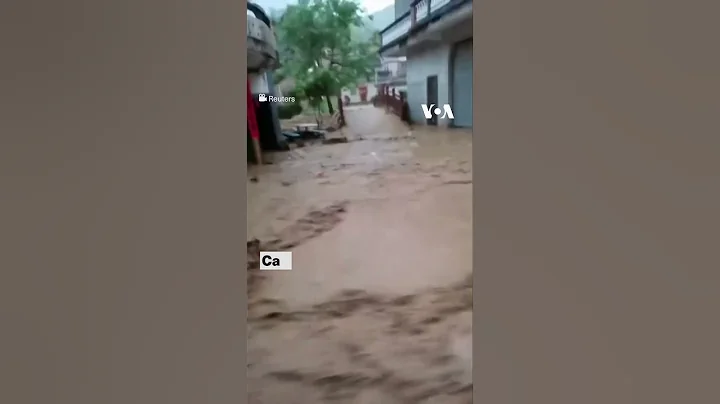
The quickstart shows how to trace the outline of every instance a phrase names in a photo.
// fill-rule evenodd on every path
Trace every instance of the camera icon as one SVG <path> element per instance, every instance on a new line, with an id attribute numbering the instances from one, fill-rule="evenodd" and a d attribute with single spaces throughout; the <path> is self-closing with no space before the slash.
<path id="1" fill-rule="evenodd" d="M 259 94 L 258 97 L 259 102 L 266 102 L 267 100 L 267 96 L 264 94 Z"/>

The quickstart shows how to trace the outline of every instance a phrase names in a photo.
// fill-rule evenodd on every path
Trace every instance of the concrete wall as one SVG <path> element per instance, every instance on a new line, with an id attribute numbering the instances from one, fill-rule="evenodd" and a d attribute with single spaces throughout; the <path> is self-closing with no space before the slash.
<path id="1" fill-rule="evenodd" d="M 385 66 L 396 65 L 400 62 L 404 62 L 408 59 L 404 56 L 401 56 L 397 57 L 381 57 L 380 62 L 381 66 Z"/>
<path id="2" fill-rule="evenodd" d="M 249 74 L 248 76 L 250 83 L 252 93 L 255 94 L 263 93 L 268 94 L 269 92 L 269 85 L 265 74 L 263 73 L 261 74 Z"/>
<path id="3" fill-rule="evenodd" d="M 409 52 L 407 58 L 407 82 L 408 100 L 411 118 L 413 122 L 420 123 L 426 122 L 422 112 L 421 104 L 426 102 L 426 82 L 427 76 L 434 75 L 438 75 L 438 104 L 450 103 L 449 78 L 449 61 L 451 45 L 443 43 L 435 47 Z M 447 123 L 447 121 L 439 120 L 437 124 L 442 125 Z"/>
<path id="4" fill-rule="evenodd" d="M 410 5 L 412 1 L 413 0 L 395 0 L 395 19 L 397 19 L 409 10 Z"/>
<path id="5" fill-rule="evenodd" d="M 448 20 L 443 20 L 430 26 L 428 30 L 414 36 L 414 40 L 426 41 L 430 38 L 441 38 L 442 42 L 421 42 L 410 46 L 407 52 L 407 78 L 408 98 L 411 118 L 414 123 L 424 123 L 425 121 L 420 104 L 426 103 L 426 80 L 428 75 L 438 75 L 438 104 L 452 103 L 450 86 L 451 66 L 450 60 L 455 43 L 472 37 L 472 16 L 463 10 L 447 16 Z M 438 126 L 445 126 L 449 124 L 450 120 L 438 120 Z"/>

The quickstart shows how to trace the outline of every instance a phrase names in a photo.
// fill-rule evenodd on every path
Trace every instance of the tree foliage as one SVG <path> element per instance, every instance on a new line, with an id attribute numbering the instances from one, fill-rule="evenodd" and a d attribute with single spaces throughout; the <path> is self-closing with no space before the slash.
<path id="1" fill-rule="evenodd" d="M 376 35 L 370 40 L 357 40 L 356 30 L 364 27 L 367 17 L 358 3 L 354 0 L 301 0 L 297 5 L 288 6 L 282 16 L 276 19 L 276 31 L 282 66 L 279 71 L 280 76 L 293 78 L 297 91 L 313 105 L 318 106 L 324 96 L 332 113 L 332 107 L 329 103 L 329 96 L 338 96 L 342 88 L 355 85 L 361 80 L 370 78 L 379 59 L 377 54 L 378 44 Z"/>

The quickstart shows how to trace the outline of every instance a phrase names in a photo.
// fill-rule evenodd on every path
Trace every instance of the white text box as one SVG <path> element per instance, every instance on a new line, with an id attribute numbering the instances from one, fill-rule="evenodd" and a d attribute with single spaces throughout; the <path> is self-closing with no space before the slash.
<path id="1" fill-rule="evenodd" d="M 275 251 L 271 252 L 260 252 L 260 270 L 292 270 L 292 252 L 288 251 Z"/>

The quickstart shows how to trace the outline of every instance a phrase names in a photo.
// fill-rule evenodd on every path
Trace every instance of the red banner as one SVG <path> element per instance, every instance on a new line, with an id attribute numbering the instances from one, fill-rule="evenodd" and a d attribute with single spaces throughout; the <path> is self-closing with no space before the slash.
<path id="1" fill-rule="evenodd" d="M 252 139 L 259 140 L 259 131 L 257 123 L 256 106 L 254 98 L 252 94 L 250 81 L 248 78 L 247 83 L 247 119 L 250 132 Z"/>
<path id="2" fill-rule="evenodd" d="M 365 87 L 364 85 L 358 87 L 360 98 L 361 102 L 367 102 L 368 89 L 366 85 Z"/>

